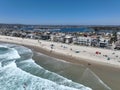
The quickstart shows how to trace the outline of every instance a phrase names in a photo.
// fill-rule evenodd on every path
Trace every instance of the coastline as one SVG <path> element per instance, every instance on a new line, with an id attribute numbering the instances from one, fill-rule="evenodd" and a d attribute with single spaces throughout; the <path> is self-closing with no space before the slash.
<path id="1" fill-rule="evenodd" d="M 84 59 L 76 57 L 71 57 L 66 54 L 62 53 L 64 54 L 56 52 L 54 52 L 50 53 L 50 50 L 45 48 L 46 47 L 41 47 L 37 40 L 25 39 L 13 37 L 4 36 L 0 36 L 0 42 L 20 45 L 30 48 L 33 52 L 37 52 L 47 55 L 51 57 L 58 58 L 60 60 L 62 60 L 72 63 L 80 65 L 79 64 L 86 66 L 86 67 L 91 69 L 93 72 L 99 76 L 101 80 L 109 86 L 111 86 L 111 88 L 113 87 L 114 89 L 112 90 L 120 90 L 120 88 L 118 84 L 120 83 L 120 78 L 119 80 L 120 71 L 119 73 L 120 68 L 119 66 L 112 64 L 112 65 L 108 63 L 101 62 L 87 59 Z M 35 58 L 33 55 L 33 58 L 37 64 L 38 64 L 40 63 L 37 63 L 41 61 L 38 59 L 34 59 Z M 114 84 L 112 83 L 110 82 L 114 82 Z M 30 42 L 27 42 L 28 41 Z"/>
<path id="2" fill-rule="evenodd" d="M 40 45 L 41 44 L 37 41 L 39 40 L 25 39 L 24 39 L 16 37 L 4 36 L 0 36 L 0 42 L 10 43 L 15 44 L 22 45 L 30 48 L 36 51 L 52 57 L 67 61 L 68 62 L 74 63 L 77 64 L 82 64 L 88 67 L 90 67 L 92 65 L 97 65 L 111 67 L 120 69 L 120 65 L 119 61 L 118 63 L 114 62 L 116 63 L 113 62 L 109 63 L 111 61 L 106 61 L 106 62 L 98 60 L 93 59 L 92 61 L 90 56 L 90 59 L 87 55 L 86 58 L 82 57 L 79 55 L 76 54 L 78 53 L 69 54 L 69 51 L 65 50 L 63 50 L 59 52 L 56 50 L 55 49 L 51 50 L 51 48 L 47 46 L 44 45 L 46 44 Z M 42 43 L 47 42 L 50 44 L 52 43 L 52 44 L 55 42 L 42 41 Z M 84 46 L 79 46 L 82 47 Z M 88 47 L 91 48 L 93 47 Z M 100 59 L 102 59 L 101 57 Z M 63 52 L 64 51 L 66 52 Z"/>

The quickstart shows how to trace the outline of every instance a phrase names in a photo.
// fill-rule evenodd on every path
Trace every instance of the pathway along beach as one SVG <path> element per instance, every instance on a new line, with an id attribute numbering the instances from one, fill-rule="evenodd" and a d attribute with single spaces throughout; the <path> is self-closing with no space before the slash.
<path id="1" fill-rule="evenodd" d="M 85 57 L 85 56 L 81 58 L 80 57 L 81 55 L 77 55 L 81 53 L 81 50 L 80 48 L 79 52 L 80 50 L 80 53 L 75 53 L 74 51 L 78 50 L 79 48 L 76 48 L 79 46 L 73 46 L 72 49 L 72 51 L 70 51 L 71 49 L 67 46 L 69 45 L 63 44 L 62 44 L 63 46 L 62 47 L 59 43 L 58 46 L 60 47 L 56 48 L 57 46 L 56 44 L 54 48 L 53 46 L 52 53 L 51 50 L 51 43 L 54 44 L 56 43 L 51 42 L 41 41 L 40 42 L 42 43 L 40 43 L 36 40 L 24 39 L 24 40 L 20 38 L 4 36 L 0 36 L 0 41 L 5 42 L 18 44 L 26 46 L 32 49 L 33 51 L 42 53 L 48 55 L 52 57 L 58 58 L 72 63 L 78 64 L 82 64 L 89 68 L 99 77 L 100 77 L 101 80 L 111 88 L 113 89 L 111 90 L 120 90 L 120 85 L 119 87 L 120 80 L 119 75 L 120 77 L 120 68 L 119 57 L 115 57 L 118 56 L 120 56 L 119 51 L 106 50 L 100 49 L 95 50 L 95 48 L 92 48 L 93 51 L 90 51 L 87 49 L 89 52 L 90 53 L 84 54 L 87 52 L 85 51 L 83 51 L 82 55 L 85 55 L 88 59 L 83 58 Z M 108 53 L 110 55 L 111 53 L 111 60 L 107 60 L 107 58 L 101 55 L 97 55 L 94 53 L 95 54 L 91 54 L 96 51 L 100 51 L 102 55 L 103 54 Z M 38 57 L 34 55 L 33 59 L 34 57 L 36 61 L 39 64 L 41 64 L 41 61 L 37 58 Z M 60 50 L 65 52 L 60 53 L 54 50 L 59 50 L 57 49 L 62 49 Z M 73 77 L 74 81 L 78 82 L 80 81 L 77 81 L 77 78 Z M 90 60 L 95 57 L 96 58 L 96 62 L 95 60 Z M 118 54 L 114 57 L 113 53 Z M 117 61 L 112 61 L 117 58 L 118 58 Z M 103 59 L 107 61 L 100 61 L 101 60 Z M 91 57 L 90 58 L 87 56 L 91 55 Z M 67 52 L 72 52 L 72 54 L 70 53 Z M 66 50 L 69 48 L 70 50 Z M 88 48 L 90 47 L 85 47 Z M 76 55 L 78 56 L 73 56 Z M 49 42 L 49 46 L 48 44 Z M 64 47 L 65 46 L 67 47 Z M 99 59 L 100 57 L 100 60 Z M 49 68 L 48 69 L 49 71 Z"/>

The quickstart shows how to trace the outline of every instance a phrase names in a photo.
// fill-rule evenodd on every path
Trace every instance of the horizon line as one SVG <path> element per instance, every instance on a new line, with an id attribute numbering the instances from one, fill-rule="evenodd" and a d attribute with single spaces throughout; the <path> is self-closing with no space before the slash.
<path id="1" fill-rule="evenodd" d="M 118 25 L 119 24 L 114 25 L 116 24 L 31 24 L 27 23 L 29 24 L 23 23 L 0 23 L 1 24 L 10 24 L 15 25 L 13 24 L 22 25 L 44 25 L 48 26 L 46 25 L 51 26 L 58 26 L 56 25 L 61 26 L 120 26 L 120 24 Z"/>

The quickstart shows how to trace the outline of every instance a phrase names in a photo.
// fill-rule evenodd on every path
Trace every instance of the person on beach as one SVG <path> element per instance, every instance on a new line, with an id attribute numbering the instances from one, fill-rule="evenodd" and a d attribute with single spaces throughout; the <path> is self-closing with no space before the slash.
<path id="1" fill-rule="evenodd" d="M 54 45 L 52 44 L 50 45 L 51 47 L 50 54 L 52 52 Z"/>
<path id="2" fill-rule="evenodd" d="M 40 39 L 38 39 L 38 43 L 40 43 L 41 45 Z"/>

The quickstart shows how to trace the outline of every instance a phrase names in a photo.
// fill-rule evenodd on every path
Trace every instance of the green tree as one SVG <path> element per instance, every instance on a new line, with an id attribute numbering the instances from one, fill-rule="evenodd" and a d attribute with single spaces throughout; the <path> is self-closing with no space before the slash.
<path id="1" fill-rule="evenodd" d="M 117 40 L 117 32 L 114 32 L 113 35 L 113 41 L 116 42 Z"/>
<path id="2" fill-rule="evenodd" d="M 113 32 L 113 36 L 111 37 L 110 41 L 111 45 L 114 41 L 114 44 L 117 40 L 117 32 Z"/>

